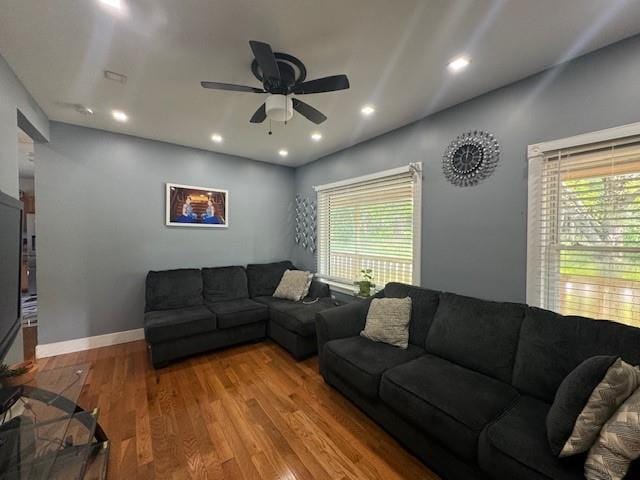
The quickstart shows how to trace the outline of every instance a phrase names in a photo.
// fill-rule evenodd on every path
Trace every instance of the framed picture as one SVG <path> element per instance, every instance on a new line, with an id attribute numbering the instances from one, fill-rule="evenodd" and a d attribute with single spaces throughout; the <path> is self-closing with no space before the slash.
<path id="1" fill-rule="evenodd" d="M 228 227 L 228 191 L 215 188 L 202 187 L 169 183 L 166 183 L 166 202 L 165 213 L 167 226 L 198 227 L 209 227 L 220 228 Z"/>

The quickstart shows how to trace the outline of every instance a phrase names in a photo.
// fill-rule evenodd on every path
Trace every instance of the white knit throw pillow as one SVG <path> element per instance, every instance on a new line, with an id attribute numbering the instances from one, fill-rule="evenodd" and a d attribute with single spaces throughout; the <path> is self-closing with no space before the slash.
<path id="1" fill-rule="evenodd" d="M 372 299 L 366 319 L 365 329 L 359 334 L 374 341 L 386 343 L 404 349 L 408 348 L 409 330 L 409 324 L 411 316 L 412 301 L 410 297 L 403 298 L 390 298 Z"/>
<path id="2" fill-rule="evenodd" d="M 307 271 L 295 270 L 286 270 L 276 290 L 272 297 L 286 299 L 294 301 L 299 301 L 305 297 L 308 293 L 313 276 L 313 274 Z"/>

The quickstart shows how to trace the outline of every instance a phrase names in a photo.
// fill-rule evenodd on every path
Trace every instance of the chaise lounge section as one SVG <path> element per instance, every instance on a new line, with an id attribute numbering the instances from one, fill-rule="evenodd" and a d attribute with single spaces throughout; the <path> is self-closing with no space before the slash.
<path id="1" fill-rule="evenodd" d="M 268 306 L 269 310 L 268 336 L 286 349 L 298 360 L 308 357 L 317 353 L 317 342 L 315 324 L 315 315 L 324 310 L 335 306 L 331 298 L 328 285 L 318 281 L 312 281 L 308 294 L 300 303 L 273 297 L 275 291 L 286 269 L 297 269 L 291 262 L 286 261 L 269 264 L 251 264 L 247 266 L 247 273 L 250 295 L 256 301 Z"/>
<path id="2" fill-rule="evenodd" d="M 313 281 L 308 296 L 300 302 L 296 302 L 272 297 L 285 271 L 296 268 L 290 261 L 282 261 L 265 264 L 251 264 L 246 267 L 235 266 L 195 269 L 183 269 L 149 272 L 146 281 L 146 302 L 144 320 L 145 337 L 150 349 L 152 364 L 157 368 L 165 366 L 171 361 L 191 355 L 246 342 L 259 340 L 268 336 L 285 348 L 298 360 L 317 353 L 317 344 L 315 326 L 315 315 L 325 309 L 333 307 L 328 286 L 318 281 Z"/>
<path id="3" fill-rule="evenodd" d="M 564 316 L 522 304 L 489 301 L 390 282 L 379 297 L 412 297 L 409 347 L 405 350 L 361 337 L 370 301 L 358 302 L 319 313 L 317 317 L 318 347 L 321 373 L 327 382 L 341 392 L 445 479 L 548 479 L 571 480 L 583 479 L 585 454 L 560 460 L 551 453 L 546 434 L 546 417 L 560 383 L 581 362 L 594 355 L 618 355 L 631 364 L 640 364 L 640 330 L 611 322 Z M 640 463 L 636 461 L 625 479 L 640 478 Z"/>

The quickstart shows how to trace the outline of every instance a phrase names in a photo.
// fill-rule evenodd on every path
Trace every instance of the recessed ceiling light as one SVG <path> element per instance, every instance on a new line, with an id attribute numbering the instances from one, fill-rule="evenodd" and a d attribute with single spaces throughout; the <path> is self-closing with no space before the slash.
<path id="1" fill-rule="evenodd" d="M 111 71 L 107 70 L 104 70 L 104 75 L 106 79 L 119 83 L 124 84 L 126 84 L 127 80 L 127 76 L 126 75 Z"/>
<path id="2" fill-rule="evenodd" d="M 368 116 L 372 115 L 375 111 L 375 109 L 373 106 L 369 105 L 366 105 L 362 107 L 361 112 L 363 115 Z"/>
<path id="3" fill-rule="evenodd" d="M 101 3 L 109 7 L 114 8 L 119 10 L 123 7 L 122 6 L 121 0 L 100 0 Z"/>
<path id="4" fill-rule="evenodd" d="M 223 139 L 224 138 L 220 135 L 218 134 L 214 134 L 211 136 L 211 140 L 216 143 L 222 143 Z"/>
<path id="5" fill-rule="evenodd" d="M 92 109 L 81 104 L 74 104 L 73 107 L 75 111 L 81 114 L 86 115 L 93 115 L 94 111 Z"/>
<path id="6" fill-rule="evenodd" d="M 285 149 L 280 149 L 278 152 L 279 155 L 283 157 L 286 157 L 288 155 L 288 151 Z"/>
<path id="7" fill-rule="evenodd" d="M 317 132 L 314 132 L 311 136 L 311 138 L 312 140 L 317 142 L 319 141 L 323 138 L 321 133 Z"/>
<path id="8" fill-rule="evenodd" d="M 125 122 L 129 119 L 128 118 L 127 114 L 119 110 L 113 110 L 112 113 L 113 118 L 117 121 L 121 122 Z"/>
<path id="9" fill-rule="evenodd" d="M 470 59 L 464 56 L 459 56 L 461 57 L 457 57 L 451 61 L 448 65 L 449 70 L 453 72 L 458 72 L 465 69 L 470 63 Z"/>

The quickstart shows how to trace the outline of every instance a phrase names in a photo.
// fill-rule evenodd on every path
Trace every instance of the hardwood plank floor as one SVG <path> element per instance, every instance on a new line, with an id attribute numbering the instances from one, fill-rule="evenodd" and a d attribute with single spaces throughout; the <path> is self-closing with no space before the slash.
<path id="1" fill-rule="evenodd" d="M 157 371 L 150 366 L 144 341 L 140 341 L 39 360 L 40 368 L 46 369 L 86 362 L 92 363 L 79 403 L 86 408 L 100 407 L 100 422 L 111 442 L 109 479 L 289 479 L 293 480 L 332 479 L 346 480 L 363 479 L 434 479 L 438 478 L 339 393 L 325 384 L 318 371 L 317 357 L 298 363 L 278 346 L 270 341 L 236 347 L 191 358 Z"/>

